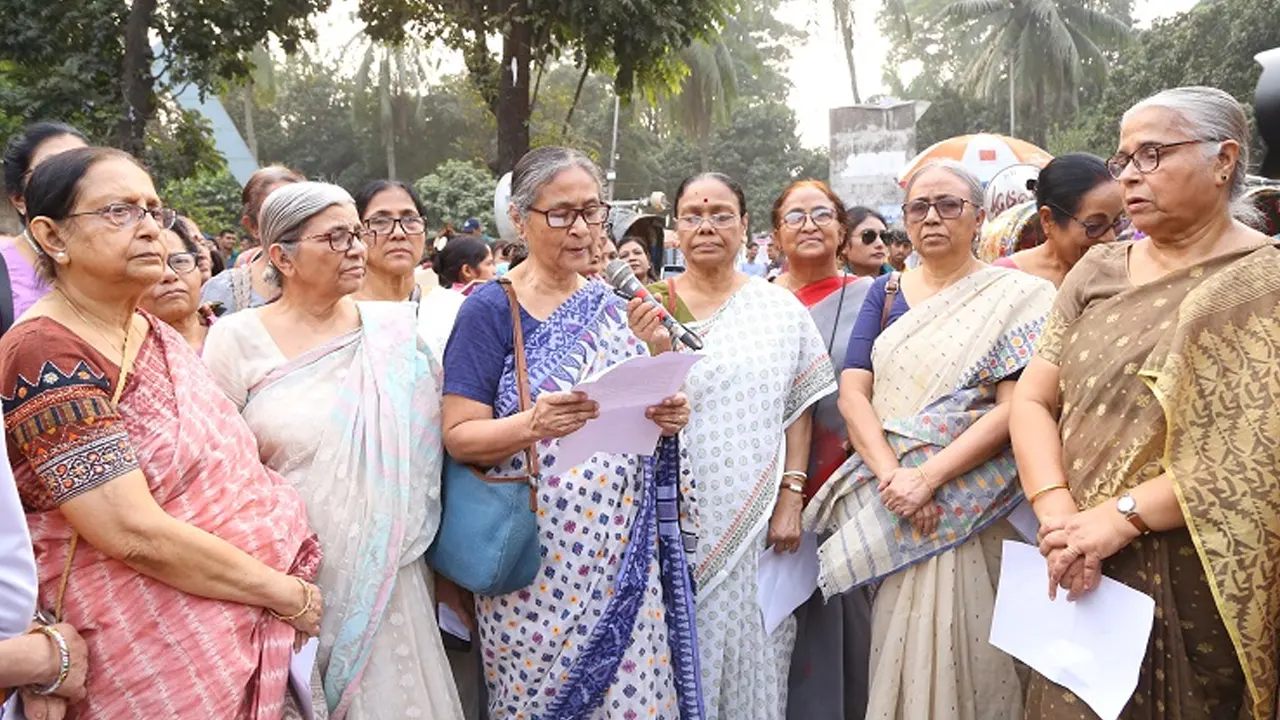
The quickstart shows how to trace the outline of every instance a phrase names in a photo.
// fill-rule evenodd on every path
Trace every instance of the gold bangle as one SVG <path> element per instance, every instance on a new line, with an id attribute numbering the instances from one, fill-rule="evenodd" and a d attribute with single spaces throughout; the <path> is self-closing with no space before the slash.
<path id="1" fill-rule="evenodd" d="M 1058 490 L 1069 490 L 1069 486 L 1063 483 L 1059 483 L 1040 488 L 1027 497 L 1028 503 L 1032 504 L 1043 495 L 1051 491 Z"/>
<path id="2" fill-rule="evenodd" d="M 798 479 L 802 483 L 807 481 L 808 477 L 806 472 L 802 471 L 796 471 L 785 471 L 782 475 L 783 479 L 790 477 Z"/>
<path id="3" fill-rule="evenodd" d="M 924 471 L 923 464 L 915 467 L 912 469 L 916 470 L 930 488 L 934 488 L 932 480 L 928 474 Z"/>
<path id="4" fill-rule="evenodd" d="M 273 609 L 268 611 L 279 620 L 286 622 L 291 622 L 303 616 L 311 610 L 313 603 L 313 596 L 311 588 L 305 581 L 298 577 L 294 576 L 295 580 L 303 587 L 305 594 L 305 600 L 303 608 L 295 614 L 290 616 L 283 616 L 277 613 Z"/>

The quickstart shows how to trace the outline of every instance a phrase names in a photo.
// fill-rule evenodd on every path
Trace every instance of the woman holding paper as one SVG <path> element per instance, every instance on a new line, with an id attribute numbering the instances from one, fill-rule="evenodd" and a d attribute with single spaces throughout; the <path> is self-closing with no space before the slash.
<path id="1" fill-rule="evenodd" d="M 677 522 L 677 447 L 673 437 L 660 441 L 655 457 L 600 452 L 570 468 L 560 461 L 560 439 L 582 428 L 597 412 L 594 401 L 568 390 L 600 371 L 649 352 L 646 341 L 667 349 L 671 344 L 653 306 L 627 305 L 605 284 L 583 278 L 596 253 L 609 207 L 601 200 L 601 174 L 593 162 L 577 150 L 544 146 L 522 157 L 513 172 L 510 217 L 529 248 L 528 259 L 505 275 L 517 297 L 533 408 L 518 412 L 512 313 L 503 282 L 482 284 L 463 304 L 445 353 L 443 425 L 446 448 L 456 460 L 491 469 L 493 477 L 521 475 L 526 449 L 536 442 L 541 464 L 537 503 L 542 565 L 535 583 L 503 597 L 476 597 L 476 620 L 486 673 L 490 716 L 497 718 L 689 718 L 701 713 L 691 582 Z M 679 394 L 646 413 L 670 437 L 689 421 L 689 401 Z"/>
<path id="2" fill-rule="evenodd" d="M 687 265 L 686 273 L 651 287 L 676 317 L 704 339 L 704 359 L 694 366 L 686 382 L 694 416 L 682 435 L 691 459 L 682 468 L 681 493 L 692 504 L 684 519 L 697 539 L 698 630 L 708 719 L 775 720 L 785 715 L 790 659 L 796 636 L 796 620 L 789 616 L 770 634 L 758 605 L 757 565 L 763 552 L 796 552 L 801 540 L 800 517 L 808 475 L 813 405 L 837 388 L 824 340 L 804 306 L 786 289 L 736 271 L 735 263 L 750 221 L 742 186 L 722 174 L 708 173 L 687 178 L 676 193 L 677 233 Z"/>
<path id="3" fill-rule="evenodd" d="M 1008 445 L 1009 403 L 1017 374 L 1027 362 L 1052 300 L 1052 284 L 1021 272 L 986 266 L 972 255 L 972 243 L 984 219 L 982 183 L 957 163 L 939 162 L 925 166 L 908 177 L 903 211 L 907 232 L 922 261 L 920 268 L 879 277 L 869 290 L 848 342 L 838 400 L 855 453 L 832 475 L 806 510 L 806 526 L 833 533 L 820 549 L 820 586 L 827 597 L 879 581 L 872 612 L 870 695 L 867 717 L 907 720 L 1005 720 L 1020 714 L 1022 693 L 1011 658 L 988 644 L 1001 542 L 1014 534 L 1004 519 L 1019 497 L 1014 461 Z"/>
<path id="4" fill-rule="evenodd" d="M 1189 720 L 1275 717 L 1280 597 L 1277 568 L 1280 556 L 1280 367 L 1275 354 L 1280 341 L 1280 253 L 1272 240 L 1232 218 L 1233 203 L 1243 194 L 1250 132 L 1245 112 L 1233 98 L 1217 89 L 1190 87 L 1165 91 L 1135 105 L 1123 117 L 1118 153 L 1109 160 L 1110 172 L 1121 182 L 1132 223 L 1148 237 L 1136 242 L 1095 246 L 1065 278 L 1036 355 L 1018 386 L 1012 416 L 1012 435 L 1024 489 L 1041 521 L 1041 549 L 1049 561 L 1051 596 L 1061 587 L 1074 599 L 1096 588 L 1104 574 L 1155 598 L 1155 622 L 1134 695 L 1121 717 Z M 1026 717 L 1055 720 L 1093 717 L 1076 696 L 1036 675 L 1029 688 Z"/>
<path id="5" fill-rule="evenodd" d="M 826 184 L 815 180 L 793 182 L 776 200 L 772 214 L 773 235 L 789 259 L 790 269 L 774 283 L 792 291 L 810 312 L 835 366 L 843 366 L 847 342 L 872 278 L 859 278 L 838 266 L 844 245 L 861 240 L 852 234 L 855 224 L 842 202 Z M 789 677 L 788 717 L 797 720 L 840 720 L 862 716 L 866 709 L 871 606 L 869 593 L 861 587 L 829 602 L 818 592 L 796 612 L 797 640 Z M 847 432 L 835 393 L 820 400 L 815 408 L 805 496 L 811 497 L 847 457 Z"/>

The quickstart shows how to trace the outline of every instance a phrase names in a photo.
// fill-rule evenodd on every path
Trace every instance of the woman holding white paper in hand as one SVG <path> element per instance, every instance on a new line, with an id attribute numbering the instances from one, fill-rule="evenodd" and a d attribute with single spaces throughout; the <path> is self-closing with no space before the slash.
<path id="1" fill-rule="evenodd" d="M 525 448 L 536 442 L 540 461 L 537 526 L 543 559 L 534 584 L 507 595 L 476 598 L 476 616 L 492 717 L 600 718 L 656 717 L 668 720 L 700 716 L 701 702 L 694 637 L 692 584 L 677 523 L 677 447 L 674 438 L 661 440 L 654 457 L 598 452 L 581 464 L 566 468 L 558 440 L 580 429 L 600 411 L 584 393 L 568 391 L 592 375 L 650 351 L 644 343 L 661 340 L 652 312 L 631 312 L 608 285 L 582 278 L 599 242 L 609 207 L 601 200 L 600 170 L 579 151 L 545 146 L 526 155 L 514 168 L 510 217 L 529 247 L 529 259 L 506 275 L 517 297 L 533 407 L 519 413 L 512 316 L 505 288 L 494 282 L 478 287 L 463 304 L 445 353 L 443 421 L 446 447 L 455 460 L 491 468 L 493 477 L 524 474 Z M 689 402 L 679 393 L 646 413 L 668 435 L 678 432 L 689 419 Z"/>

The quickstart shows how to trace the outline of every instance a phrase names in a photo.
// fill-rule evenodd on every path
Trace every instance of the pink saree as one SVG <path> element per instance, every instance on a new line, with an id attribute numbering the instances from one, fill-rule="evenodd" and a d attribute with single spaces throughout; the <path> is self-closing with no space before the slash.
<path id="1" fill-rule="evenodd" d="M 53 607 L 67 554 L 71 529 L 57 508 L 63 502 L 136 468 L 142 471 L 158 504 L 171 516 L 220 537 L 273 568 L 312 578 L 321 559 L 318 542 L 309 530 L 301 500 L 294 489 L 261 464 L 253 435 L 186 342 L 172 329 L 148 315 L 152 325 L 128 378 L 116 412 L 107 401 L 120 369 L 57 322 L 43 317 L 18 324 L 0 343 L 0 381 L 11 460 L 31 532 L 39 573 L 42 606 Z M 85 719 L 224 718 L 267 720 L 282 716 L 294 630 L 262 608 L 196 597 L 145 576 L 80 540 L 74 555 L 64 599 L 64 618 L 85 637 L 91 661 L 87 699 L 72 707 L 68 717 Z"/>

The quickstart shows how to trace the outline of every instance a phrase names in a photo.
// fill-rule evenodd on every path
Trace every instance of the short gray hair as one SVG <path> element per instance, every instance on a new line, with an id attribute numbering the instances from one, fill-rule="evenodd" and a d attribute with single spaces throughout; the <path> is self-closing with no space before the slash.
<path id="1" fill-rule="evenodd" d="M 908 176 L 905 186 L 905 197 L 909 198 L 913 186 L 920 177 L 932 170 L 944 170 L 966 184 L 969 194 L 968 201 L 978 210 L 985 208 L 985 194 L 981 180 L 970 170 L 960 162 L 948 159 L 928 161 Z"/>
<path id="2" fill-rule="evenodd" d="M 258 219 L 259 238 L 264 252 L 268 252 L 272 245 L 287 245 L 298 239 L 303 225 L 313 217 L 331 207 L 338 205 L 355 205 L 354 200 L 347 191 L 338 186 L 326 183 L 308 181 L 287 184 L 275 189 L 264 201 Z M 274 284 L 280 285 L 280 277 L 277 269 L 269 265 L 264 277 Z"/>
<path id="3" fill-rule="evenodd" d="M 602 187 L 604 183 L 600 169 L 588 156 L 578 150 L 565 147 L 548 146 L 535 149 L 523 156 L 516 165 L 512 173 L 511 204 L 522 218 L 527 216 L 539 192 L 561 172 L 573 168 L 583 169 Z"/>
<path id="4" fill-rule="evenodd" d="M 1246 178 L 1249 165 L 1250 130 L 1246 113 L 1238 101 L 1224 90 L 1202 86 L 1185 86 L 1162 91 L 1135 104 L 1123 116 L 1122 123 L 1138 112 L 1152 108 L 1165 109 L 1177 117 L 1175 126 L 1189 135 L 1193 139 L 1205 142 L 1235 141 L 1240 149 L 1231 179 L 1229 199 L 1234 202 L 1242 198 L 1246 190 Z"/>

